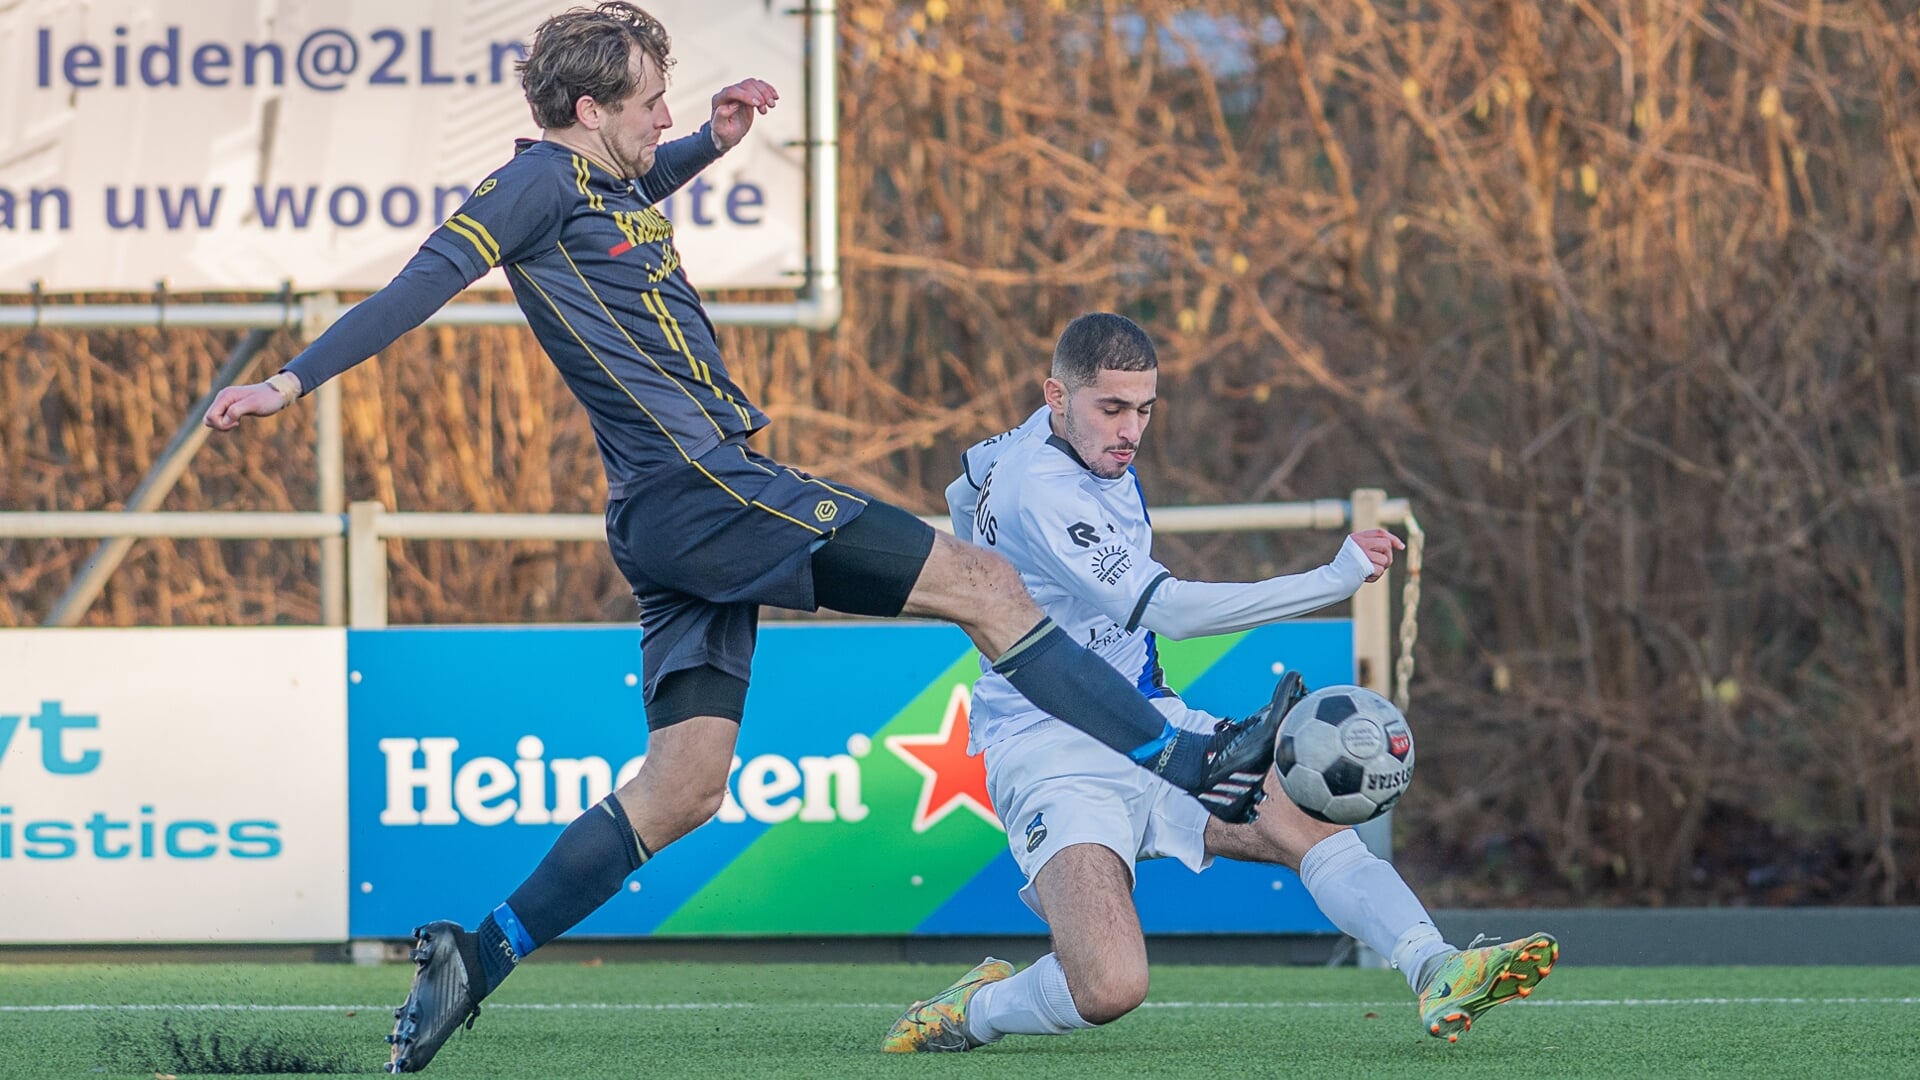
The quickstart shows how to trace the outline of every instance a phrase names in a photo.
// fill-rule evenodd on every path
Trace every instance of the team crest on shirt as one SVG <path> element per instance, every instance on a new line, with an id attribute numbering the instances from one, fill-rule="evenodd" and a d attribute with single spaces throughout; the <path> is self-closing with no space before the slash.
<path id="1" fill-rule="evenodd" d="M 488 178 L 482 182 L 480 186 L 475 190 L 473 197 L 477 198 L 488 193 L 496 187 L 498 181 L 494 178 Z"/>
<path id="2" fill-rule="evenodd" d="M 1045 841 L 1048 835 L 1048 830 L 1043 819 L 1043 812 L 1037 812 L 1027 826 L 1025 830 L 1026 840 L 1026 851 L 1031 854 Z"/>
<path id="3" fill-rule="evenodd" d="M 1128 573 L 1131 568 L 1130 552 L 1124 545 L 1109 545 L 1100 549 L 1092 558 L 1091 568 L 1094 575 L 1102 584 L 1113 585 Z"/>

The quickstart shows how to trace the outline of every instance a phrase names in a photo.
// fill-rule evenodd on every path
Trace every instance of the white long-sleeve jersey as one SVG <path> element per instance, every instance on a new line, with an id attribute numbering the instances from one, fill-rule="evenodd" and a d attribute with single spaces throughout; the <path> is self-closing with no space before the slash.
<path id="1" fill-rule="evenodd" d="M 1100 655 L 1151 697 L 1166 695 L 1157 655 L 1155 631 L 1174 638 L 1236 632 L 1312 611 L 1351 596 L 1374 570 L 1365 553 L 1349 537 L 1333 561 L 1314 571 L 1251 583 L 1193 582 L 1176 578 L 1153 558 L 1150 515 L 1135 471 L 1108 481 L 1091 472 L 1068 443 L 1052 433 L 1049 410 L 1043 407 L 1019 427 L 976 444 L 962 455 L 963 473 L 946 490 L 955 536 L 995 550 L 1010 560 L 1040 607 L 1075 640 Z M 970 752 L 976 753 L 1047 718 L 983 659 L 970 710 Z"/>

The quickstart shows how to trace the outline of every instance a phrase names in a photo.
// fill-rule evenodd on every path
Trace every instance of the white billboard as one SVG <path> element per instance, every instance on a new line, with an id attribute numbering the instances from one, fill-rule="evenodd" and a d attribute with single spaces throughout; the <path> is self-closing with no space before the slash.
<path id="1" fill-rule="evenodd" d="M 0 292 L 109 290 L 264 291 L 368 290 L 381 287 L 482 178 L 511 158 L 515 137 L 538 137 L 513 66 L 542 19 L 572 5 L 566 0 L 505 0 L 484 4 L 447 0 L 94 0 L 20 0 L 0 6 Z M 765 0 L 642 0 L 670 31 L 676 60 L 668 100 L 678 133 L 691 133 L 707 120 L 712 93 L 747 76 L 765 79 L 782 93 L 782 106 L 757 119 L 749 138 L 663 205 L 690 273 L 701 287 L 798 287 L 805 266 L 804 15 Z M 498 269 L 478 287 L 506 287 Z"/>
<path id="2" fill-rule="evenodd" d="M 0 631 L 0 913 L 0 941 L 46 943 L 122 941 L 166 942 L 343 940 L 348 929 L 345 630 L 344 629 L 88 629 Z"/>

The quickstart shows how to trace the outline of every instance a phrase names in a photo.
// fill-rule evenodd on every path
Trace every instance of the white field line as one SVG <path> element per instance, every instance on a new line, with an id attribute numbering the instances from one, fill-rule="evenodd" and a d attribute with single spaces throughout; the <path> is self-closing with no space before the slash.
<path id="1" fill-rule="evenodd" d="M 1777 1005 L 1920 1005 L 1920 997 L 1697 997 L 1693 998 L 1617 998 L 1532 1000 L 1511 1003 L 1528 1007 L 1599 1008 Z M 901 1003 L 796 1002 L 782 1003 L 733 1002 L 589 1003 L 506 1003 L 486 1005 L 486 1010 L 651 1012 L 771 1009 L 793 1010 L 828 1009 L 898 1011 Z M 352 1004 L 296 1005 L 240 1004 L 71 1004 L 0 1005 L 0 1013 L 186 1012 L 226 1012 L 299 1013 L 390 1012 L 393 1006 Z M 1412 1005 L 1410 1000 L 1392 1001 L 1251 1001 L 1229 1002 L 1187 1001 L 1149 1001 L 1140 1007 L 1150 1009 L 1392 1009 Z"/>

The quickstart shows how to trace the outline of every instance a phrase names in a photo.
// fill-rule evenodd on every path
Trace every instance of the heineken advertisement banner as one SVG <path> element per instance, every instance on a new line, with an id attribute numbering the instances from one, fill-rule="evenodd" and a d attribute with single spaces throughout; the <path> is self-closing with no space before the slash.
<path id="1" fill-rule="evenodd" d="M 983 760 L 966 756 L 968 692 L 979 662 L 962 633 L 945 626 L 891 624 L 764 626 L 743 731 L 719 818 L 667 849 L 575 934 L 712 936 L 1038 933 L 1044 928 L 1015 896 L 1021 882 L 987 798 Z M 352 937 L 399 937 L 432 917 L 475 922 L 517 886 L 568 822 L 637 770 L 646 752 L 638 630 L 616 628 L 490 629 L 438 628 L 355 631 L 348 633 L 349 932 Z M 1238 716 L 1266 701 L 1281 662 L 1317 685 L 1352 680 L 1352 625 L 1346 620 L 1293 621 L 1241 635 L 1160 644 L 1168 679 L 1195 707 Z M 1165 860 L 1142 865 L 1136 897 L 1149 933 L 1333 932 L 1289 870 L 1221 861 L 1202 875 Z"/>

